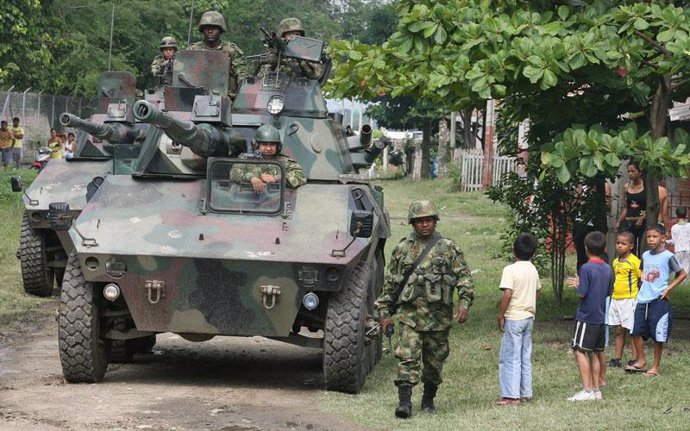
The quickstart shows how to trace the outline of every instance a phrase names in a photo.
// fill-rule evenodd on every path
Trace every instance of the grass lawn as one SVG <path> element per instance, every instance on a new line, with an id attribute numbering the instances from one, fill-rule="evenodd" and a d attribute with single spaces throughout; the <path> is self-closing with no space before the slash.
<path id="1" fill-rule="evenodd" d="M 455 324 L 451 331 L 451 353 L 444 369 L 444 380 L 436 400 L 438 413 L 433 417 L 420 412 L 421 386 L 415 387 L 413 394 L 413 418 L 406 420 L 395 419 L 393 412 L 397 404 L 397 391 L 393 384 L 396 361 L 389 352 L 368 378 L 363 391 L 357 395 L 324 392 L 321 398 L 323 407 L 328 411 L 348 417 L 365 427 L 376 429 L 427 430 L 482 429 L 623 429 L 688 429 L 690 425 L 690 399 L 686 391 L 690 384 L 687 372 L 690 367 L 690 295 L 687 283 L 673 291 L 674 323 L 672 338 L 662 357 L 662 376 L 655 378 L 626 374 L 620 369 L 609 369 L 608 387 L 603 390 L 604 401 L 574 403 L 565 399 L 581 389 L 575 361 L 568 347 L 574 322 L 562 319 L 564 315 L 574 315 L 578 300 L 572 290 L 566 290 L 564 304 L 556 306 L 548 274 L 542 274 L 543 293 L 539 302 L 533 338 L 533 358 L 534 400 L 516 407 L 497 407 L 492 404 L 498 397 L 498 357 L 501 335 L 497 328 L 496 315 L 500 293 L 497 288 L 503 266 L 509 263 L 498 256 L 501 250 L 500 234 L 512 216 L 505 208 L 494 204 L 480 193 L 446 193 L 447 187 L 442 181 L 413 182 L 402 180 L 381 183 L 386 193 L 386 203 L 391 215 L 393 234 L 387 249 L 388 254 L 396 242 L 411 230 L 406 221 L 408 203 L 415 198 L 431 198 L 440 207 L 441 216 L 437 230 L 459 244 L 474 275 L 476 294 L 469 321 L 462 326 Z"/>

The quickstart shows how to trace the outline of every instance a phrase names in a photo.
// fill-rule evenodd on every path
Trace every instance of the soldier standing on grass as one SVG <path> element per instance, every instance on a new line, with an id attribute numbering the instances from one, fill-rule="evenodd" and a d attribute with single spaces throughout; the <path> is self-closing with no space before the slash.
<path id="1" fill-rule="evenodd" d="M 225 20 L 222 14 L 216 11 L 208 11 L 203 14 L 200 20 L 198 27 L 204 38 L 203 41 L 195 43 L 189 46 L 188 50 L 218 50 L 227 53 L 230 63 L 228 89 L 228 95 L 233 101 L 241 84 L 247 76 L 247 68 L 244 54 L 238 46 L 231 42 L 225 42 L 220 39 L 221 34 L 227 31 Z"/>
<path id="2" fill-rule="evenodd" d="M 409 418 L 412 413 L 412 387 L 421 381 L 425 384 L 421 405 L 422 410 L 428 413 L 435 413 L 434 398 L 441 382 L 443 365 L 449 354 L 448 336 L 453 313 L 453 291 L 458 290 L 459 303 L 455 316 L 459 323 L 465 323 L 474 297 L 474 285 L 462 252 L 452 240 L 443 238 L 435 231 L 439 216 L 435 206 L 430 200 L 416 200 L 409 206 L 408 221 L 415 230 L 394 248 L 386 274 L 384 289 L 376 304 L 379 314 L 381 331 L 387 335 L 394 325 L 390 317 L 397 312 L 399 318 L 398 343 L 394 353 L 398 361 L 398 374 L 395 380 L 399 395 L 399 405 L 394 412 L 398 418 Z"/>

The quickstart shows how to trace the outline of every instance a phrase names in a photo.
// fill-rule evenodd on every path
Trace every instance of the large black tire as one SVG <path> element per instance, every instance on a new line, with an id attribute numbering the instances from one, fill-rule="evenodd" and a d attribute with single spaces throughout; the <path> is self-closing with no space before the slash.
<path id="1" fill-rule="evenodd" d="M 341 290 L 330 297 L 329 301 L 324 333 L 323 369 L 326 389 L 350 393 L 356 393 L 360 391 L 364 383 L 369 367 L 369 350 L 365 338 L 367 305 L 366 301 L 371 269 L 366 263 L 360 262 L 351 273 L 350 277 Z"/>
<path id="2" fill-rule="evenodd" d="M 101 336 L 101 325 L 97 298 L 94 294 L 93 285 L 85 280 L 76 255 L 72 254 L 68 259 L 61 292 L 61 302 L 58 321 L 60 359 L 66 381 L 73 383 L 85 382 L 92 383 L 101 381 L 108 365 L 105 340 Z"/>
<path id="3" fill-rule="evenodd" d="M 23 284 L 25 292 L 29 294 L 44 297 L 50 296 L 53 291 L 53 280 L 54 276 L 52 268 L 48 266 L 47 238 L 49 231 L 41 229 L 33 229 L 30 225 L 27 212 L 24 212 L 22 220 L 21 233 L 19 251 L 19 256 L 21 265 Z"/>

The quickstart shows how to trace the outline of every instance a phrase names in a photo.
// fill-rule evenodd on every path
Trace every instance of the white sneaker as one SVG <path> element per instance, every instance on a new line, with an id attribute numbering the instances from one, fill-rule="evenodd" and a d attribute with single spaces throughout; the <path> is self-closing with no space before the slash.
<path id="1" fill-rule="evenodd" d="M 595 400 L 603 400 L 603 396 L 601 391 L 599 390 L 595 391 L 594 392 Z"/>
<path id="2" fill-rule="evenodd" d="M 568 398 L 568 401 L 589 401 L 596 400 L 595 392 L 590 392 L 583 390 Z"/>

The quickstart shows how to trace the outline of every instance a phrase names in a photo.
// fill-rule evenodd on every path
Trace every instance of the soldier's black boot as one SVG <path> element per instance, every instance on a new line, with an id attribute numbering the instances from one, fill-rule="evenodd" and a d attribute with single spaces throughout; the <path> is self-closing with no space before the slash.
<path id="1" fill-rule="evenodd" d="M 433 400 L 434 400 L 437 392 L 438 386 L 434 384 L 430 383 L 424 383 L 424 390 L 422 399 L 421 404 L 421 408 L 424 412 L 432 414 L 436 412 Z"/>
<path id="2" fill-rule="evenodd" d="M 409 418 L 412 414 L 412 385 L 398 385 L 399 402 L 399 406 L 396 408 L 395 413 L 396 417 L 401 418 Z"/>

